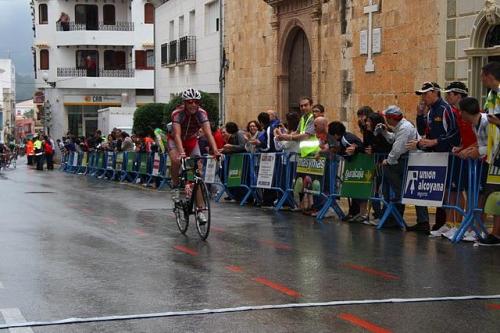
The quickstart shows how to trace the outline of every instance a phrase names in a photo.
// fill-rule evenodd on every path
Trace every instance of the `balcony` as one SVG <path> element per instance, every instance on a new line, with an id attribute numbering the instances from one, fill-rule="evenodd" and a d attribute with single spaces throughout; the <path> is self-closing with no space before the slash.
<path id="1" fill-rule="evenodd" d="M 75 67 L 58 67 L 56 73 L 57 77 L 55 78 L 56 88 L 69 89 L 154 89 L 154 71 L 148 70 L 125 69 L 113 70 L 101 68 L 93 71 Z"/>
<path id="2" fill-rule="evenodd" d="M 66 30 L 64 30 L 63 26 L 59 24 L 56 24 L 56 30 L 59 31 L 134 31 L 134 22 L 118 21 L 113 25 L 104 24 L 104 22 L 99 22 L 97 26 L 92 26 L 84 23 L 82 24 L 74 22 L 70 22 Z"/>
<path id="3" fill-rule="evenodd" d="M 186 36 L 179 39 L 179 56 L 178 63 L 180 64 L 195 63 L 196 61 L 196 37 L 194 36 Z"/>
<path id="4" fill-rule="evenodd" d="M 95 25 L 85 24 L 78 24 L 74 22 L 70 22 L 66 31 L 60 24 L 56 24 L 57 33 L 56 34 L 56 42 L 58 46 L 69 46 L 90 45 L 105 46 L 103 45 L 114 46 L 134 46 L 135 27 L 133 22 L 118 22 L 114 25 L 105 25 L 102 21 Z"/>
<path id="5" fill-rule="evenodd" d="M 135 69 L 127 69 L 113 70 L 105 69 L 101 68 L 95 71 L 85 69 L 77 68 L 57 68 L 57 77 L 102 77 L 125 78 L 130 78 L 135 76 Z"/>

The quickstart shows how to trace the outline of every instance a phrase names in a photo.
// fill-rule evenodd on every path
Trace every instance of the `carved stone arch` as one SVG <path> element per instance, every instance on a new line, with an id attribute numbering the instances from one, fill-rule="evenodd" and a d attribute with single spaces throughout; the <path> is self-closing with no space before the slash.
<path id="1" fill-rule="evenodd" d="M 480 79 L 481 68 L 488 62 L 488 57 L 496 56 L 500 56 L 500 45 L 492 47 L 486 47 L 485 42 L 489 31 L 497 25 L 500 25 L 500 9 L 496 4 L 494 0 L 487 0 L 485 6 L 477 16 L 474 22 L 470 39 L 470 48 L 465 51 L 469 58 L 469 88 L 471 95 L 479 98 L 485 94 L 485 92 Z"/>
<path id="2" fill-rule="evenodd" d="M 282 117 L 291 109 L 290 96 L 294 94 L 295 89 L 291 92 L 290 87 L 294 88 L 295 81 L 294 78 L 294 73 L 290 68 L 290 62 L 293 57 L 298 55 L 292 53 L 298 42 L 297 39 L 300 38 L 304 48 L 306 66 L 304 70 L 306 78 L 303 83 L 307 85 L 304 89 L 301 95 L 311 95 L 312 81 L 311 75 L 312 65 L 311 59 L 312 53 L 310 38 L 306 28 L 300 19 L 294 18 L 288 21 L 280 34 L 278 52 L 278 89 L 279 103 L 278 108 Z"/>

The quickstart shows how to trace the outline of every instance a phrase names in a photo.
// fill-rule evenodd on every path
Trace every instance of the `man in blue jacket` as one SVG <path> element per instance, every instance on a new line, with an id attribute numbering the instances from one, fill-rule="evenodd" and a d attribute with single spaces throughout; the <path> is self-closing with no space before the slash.
<path id="1" fill-rule="evenodd" d="M 419 135 L 426 138 L 413 141 L 408 145 L 409 150 L 418 149 L 430 152 L 451 152 L 453 147 L 459 147 L 461 141 L 456 118 L 450 105 L 442 99 L 440 86 L 434 82 L 425 82 L 420 89 L 414 93 L 421 97 L 421 101 L 417 107 L 417 128 Z M 436 222 L 432 228 L 432 232 L 438 230 L 446 223 L 446 210 L 440 207 L 436 209 Z M 418 226 L 406 228 L 409 231 L 418 231 Z"/>

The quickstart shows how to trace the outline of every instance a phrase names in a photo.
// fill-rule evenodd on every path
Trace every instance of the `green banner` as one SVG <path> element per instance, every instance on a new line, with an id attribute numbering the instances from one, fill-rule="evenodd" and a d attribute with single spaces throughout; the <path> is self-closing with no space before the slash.
<path id="1" fill-rule="evenodd" d="M 227 184 L 228 187 L 237 187 L 241 186 L 242 171 L 243 167 L 244 155 L 240 154 L 235 154 L 230 156 Z"/>
<path id="2" fill-rule="evenodd" d="M 319 159 L 311 158 L 305 158 L 299 157 L 297 161 L 297 169 L 296 167 L 297 175 L 295 181 L 294 187 L 294 191 L 296 194 L 303 193 L 307 193 L 315 195 L 321 194 L 322 186 L 324 179 L 326 160 L 324 157 Z"/>
<path id="3" fill-rule="evenodd" d="M 342 176 L 342 181 L 341 196 L 359 199 L 367 199 L 372 196 L 373 180 L 375 172 L 375 165 L 373 156 L 364 154 L 357 154 L 347 161 L 346 161 L 343 175 Z"/>
<path id="4" fill-rule="evenodd" d="M 134 171 L 134 164 L 136 157 L 136 156 L 135 152 L 128 152 L 127 162 L 127 166 L 126 170 L 129 172 Z"/>
<path id="5" fill-rule="evenodd" d="M 124 153 L 122 152 L 117 152 L 116 155 L 116 165 L 115 169 L 117 170 L 121 170 L 122 169 Z"/>
<path id="6" fill-rule="evenodd" d="M 139 173 L 142 174 L 147 174 L 147 166 L 148 156 L 150 156 L 146 153 L 141 153 L 140 156 L 140 162 Z"/>

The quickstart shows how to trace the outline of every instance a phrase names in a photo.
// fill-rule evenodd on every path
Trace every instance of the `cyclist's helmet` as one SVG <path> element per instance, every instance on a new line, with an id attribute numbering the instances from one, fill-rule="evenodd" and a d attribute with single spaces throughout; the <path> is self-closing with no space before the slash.
<path id="1" fill-rule="evenodd" d="M 190 88 L 186 90 L 181 95 L 183 100 L 201 100 L 201 95 L 199 91 L 195 89 L 191 88 Z"/>

